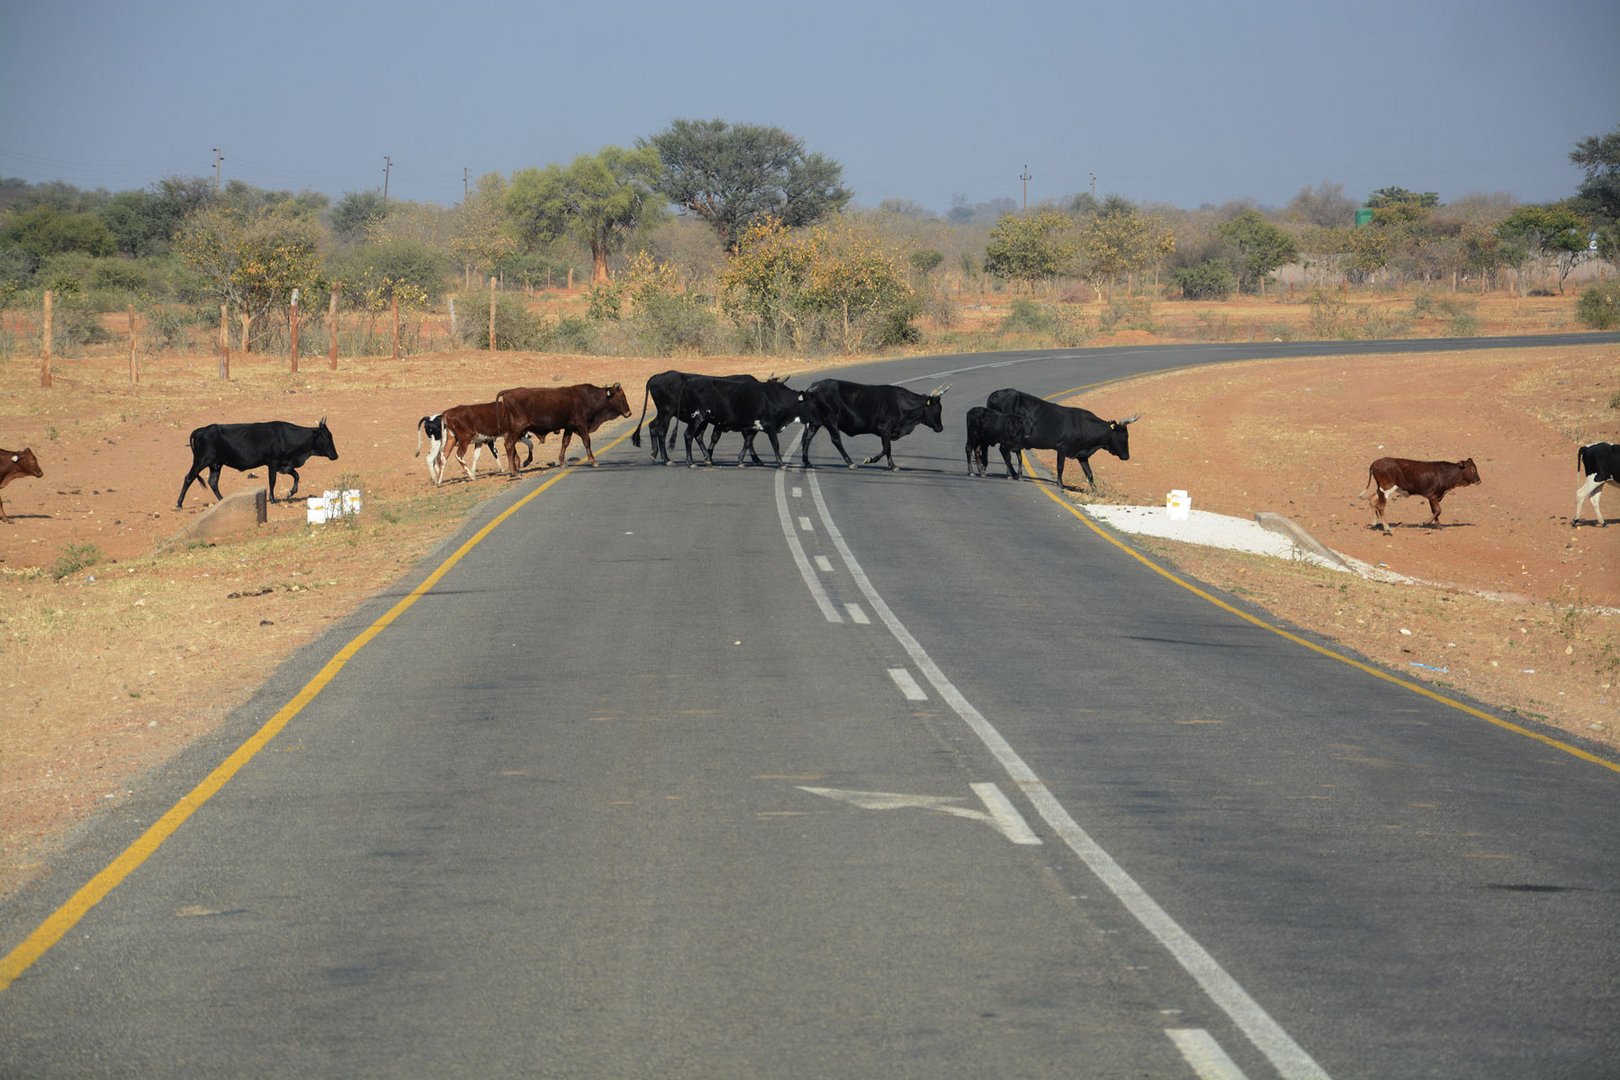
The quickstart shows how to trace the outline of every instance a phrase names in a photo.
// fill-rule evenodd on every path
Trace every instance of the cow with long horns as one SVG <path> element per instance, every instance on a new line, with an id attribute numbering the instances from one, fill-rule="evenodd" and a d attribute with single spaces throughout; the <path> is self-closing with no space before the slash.
<path id="1" fill-rule="evenodd" d="M 864 459 L 863 464 L 871 464 L 885 458 L 891 471 L 897 469 L 892 456 L 892 442 L 910 433 L 920 424 L 940 433 L 943 429 L 941 398 L 950 386 L 942 386 L 926 395 L 898 386 L 863 384 L 835 379 L 822 379 L 811 385 L 804 394 L 806 408 L 802 418 L 806 426 L 801 455 L 803 467 L 810 468 L 809 449 L 815 435 L 823 426 L 848 468 L 857 467 L 842 445 L 841 435 L 876 435 L 883 441 L 880 452 Z"/>
<path id="2" fill-rule="evenodd" d="M 1077 459 L 1093 490 L 1097 485 L 1088 459 L 1099 450 L 1106 450 L 1122 461 L 1129 460 L 1128 426 L 1140 419 L 1140 414 L 1118 421 L 1104 420 L 1084 408 L 1060 406 L 1016 389 L 1009 388 L 992 392 L 985 405 L 989 410 L 1006 414 L 1022 425 L 1022 449 L 1052 449 L 1056 455 L 1056 475 L 1060 489 L 1063 485 L 1065 457 Z"/>

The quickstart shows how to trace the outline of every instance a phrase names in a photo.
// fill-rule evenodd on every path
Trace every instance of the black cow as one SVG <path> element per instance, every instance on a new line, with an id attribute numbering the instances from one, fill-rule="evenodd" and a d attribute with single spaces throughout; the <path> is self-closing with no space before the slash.
<path id="1" fill-rule="evenodd" d="M 1009 388 L 993 392 L 987 399 L 986 408 L 1017 418 L 1025 427 L 1021 436 L 1023 449 L 1047 449 L 1055 451 L 1057 483 L 1062 488 L 1065 457 L 1072 457 L 1078 461 L 1088 481 L 1095 490 L 1096 484 L 1088 459 L 1099 449 L 1104 449 L 1123 461 L 1129 460 L 1128 425 L 1139 419 L 1139 414 L 1124 420 L 1106 421 L 1084 408 L 1059 406 L 1018 390 Z"/>
<path id="2" fill-rule="evenodd" d="M 770 442 L 779 468 L 783 464 L 778 433 L 789 423 L 802 422 L 805 394 L 786 386 L 784 381 L 705 379 L 694 378 L 687 383 L 683 396 L 681 419 L 686 422 L 686 448 L 689 467 L 694 465 L 691 450 L 693 438 L 697 438 L 707 463 L 713 465 L 713 449 L 724 431 L 742 432 L 744 441 L 738 457 L 739 467 L 747 454 L 756 465 L 765 465 L 754 449 L 754 436 L 763 430 Z M 703 428 L 711 426 L 714 434 L 706 448 L 702 445 Z"/>
<path id="3" fill-rule="evenodd" d="M 801 457 L 804 468 L 810 468 L 809 449 L 815 435 L 823 426 L 848 467 L 854 468 L 855 464 L 844 449 L 840 435 L 877 435 L 882 441 L 882 451 L 865 459 L 863 464 L 873 464 L 883 457 L 891 470 L 898 469 L 892 458 L 892 441 L 911 433 L 920 423 L 939 433 L 943 430 L 941 399 L 950 386 L 942 386 L 926 396 L 898 386 L 862 384 L 835 379 L 823 379 L 811 385 L 805 392 L 805 431 Z"/>
<path id="4" fill-rule="evenodd" d="M 674 445 L 676 432 L 673 428 L 674 422 L 687 421 L 692 410 L 685 404 L 689 388 L 704 387 L 714 384 L 757 384 L 760 380 L 749 374 L 714 376 L 701 375 L 669 370 L 649 377 L 644 394 L 643 412 L 631 436 L 632 446 L 641 447 L 641 428 L 646 419 L 649 401 L 657 410 L 651 423 L 646 425 L 652 442 L 651 458 L 670 465 L 669 451 Z M 687 433 L 693 438 L 702 435 L 700 431 Z M 774 374 L 767 382 L 778 382 Z"/>
<path id="5" fill-rule="evenodd" d="M 184 480 L 176 506 L 180 510 L 187 491 L 205 468 L 209 470 L 207 483 L 217 497 L 222 499 L 218 481 L 222 468 L 227 466 L 242 471 L 263 467 L 268 469 L 269 502 L 277 502 L 274 492 L 276 473 L 286 473 L 293 478 L 293 487 L 287 498 L 288 502 L 297 495 L 299 480 L 298 470 L 312 455 L 337 460 L 338 455 L 330 432 L 323 417 L 318 426 L 313 428 L 280 421 L 239 424 L 211 424 L 194 430 L 188 439 L 193 453 L 192 465 Z"/>
<path id="6" fill-rule="evenodd" d="M 997 445 L 1006 464 L 1008 478 L 1022 478 L 1013 457 L 1023 449 L 1025 425 L 1022 417 L 1016 414 L 996 412 L 980 405 L 969 409 L 965 417 L 966 437 L 965 450 L 969 475 L 987 475 L 988 451 L 990 445 Z"/>
<path id="7" fill-rule="evenodd" d="M 1599 442 L 1579 447 L 1577 453 L 1577 468 L 1583 479 L 1576 493 L 1577 501 L 1571 523 L 1572 527 L 1578 524 L 1580 511 L 1584 502 L 1590 498 L 1598 525 L 1606 528 L 1606 522 L 1601 512 L 1600 503 L 1601 492 L 1607 483 L 1620 487 L 1620 445 Z"/>

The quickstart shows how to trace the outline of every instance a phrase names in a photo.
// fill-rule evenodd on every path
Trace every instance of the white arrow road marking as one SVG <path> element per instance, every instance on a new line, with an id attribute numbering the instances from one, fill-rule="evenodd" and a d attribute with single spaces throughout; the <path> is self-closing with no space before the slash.
<path id="1" fill-rule="evenodd" d="M 934 796 L 824 788 L 800 785 L 799 789 L 816 795 L 871 810 L 886 810 L 917 808 L 940 812 L 967 819 L 986 823 L 999 831 L 1015 844 L 1037 844 L 1041 843 L 1010 802 L 992 782 L 971 785 L 988 809 L 983 811 L 959 805 L 966 797 Z"/>

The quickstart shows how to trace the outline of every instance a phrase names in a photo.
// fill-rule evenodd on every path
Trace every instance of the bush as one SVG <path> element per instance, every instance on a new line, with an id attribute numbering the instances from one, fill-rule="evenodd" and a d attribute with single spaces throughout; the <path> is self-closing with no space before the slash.
<path id="1" fill-rule="evenodd" d="M 60 554 L 53 567 L 52 574 L 55 579 L 60 580 L 67 577 L 80 570 L 87 569 L 101 562 L 103 555 L 97 546 L 90 544 L 69 544 Z"/>
<path id="2" fill-rule="evenodd" d="M 583 354 L 591 354 L 594 348 L 595 327 L 589 319 L 576 316 L 563 316 L 556 324 L 543 331 L 539 342 L 535 347 L 557 352 Z"/>
<path id="3" fill-rule="evenodd" d="M 1236 279 L 1227 263 L 1211 260 L 1202 263 L 1176 269 L 1171 276 L 1171 284 L 1180 290 L 1183 298 L 1187 300 L 1227 300 L 1237 287 Z"/>
<path id="4" fill-rule="evenodd" d="M 1018 333 L 1056 334 L 1060 327 L 1060 317 L 1054 307 L 1023 298 L 1012 300 L 1009 313 L 1000 323 L 999 330 L 1003 334 Z"/>
<path id="5" fill-rule="evenodd" d="M 1608 330 L 1620 326 L 1620 280 L 1600 282 L 1586 288 L 1577 300 L 1575 311 L 1578 321 L 1589 328 L 1597 330 Z"/>
<path id="6" fill-rule="evenodd" d="M 495 329 L 497 350 L 524 351 L 544 349 L 549 335 L 540 318 L 527 310 L 520 298 L 507 294 L 498 294 L 496 302 Z M 478 314 L 470 318 L 458 318 L 458 334 L 469 347 L 488 350 L 489 346 L 489 325 L 487 299 L 482 302 L 469 304 L 467 309 Z"/>

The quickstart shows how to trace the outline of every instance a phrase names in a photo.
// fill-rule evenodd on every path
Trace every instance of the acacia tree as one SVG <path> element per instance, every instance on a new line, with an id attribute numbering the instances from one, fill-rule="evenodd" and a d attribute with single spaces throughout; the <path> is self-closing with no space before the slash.
<path id="1" fill-rule="evenodd" d="M 727 250 L 736 248 L 742 235 L 756 223 L 772 218 L 790 228 L 806 226 L 842 209 L 853 194 L 841 184 L 841 165 L 823 155 L 807 152 L 799 139 L 778 128 L 714 120 L 704 121 L 677 119 L 669 129 L 636 144 L 656 151 L 662 167 L 656 188 L 683 212 L 693 214 L 713 226 Z"/>
<path id="2" fill-rule="evenodd" d="M 1172 253 L 1176 247 L 1174 235 L 1162 220 L 1142 213 L 1127 200 L 1110 198 L 1098 213 L 1080 226 L 1079 245 L 1081 272 L 1092 285 L 1100 300 L 1103 296 L 1101 284 L 1114 282 L 1121 276 L 1129 277 L 1145 269 L 1157 258 Z"/>
<path id="3" fill-rule="evenodd" d="M 1573 208 L 1585 213 L 1590 217 L 1597 233 L 1598 254 L 1611 263 L 1620 262 L 1620 126 L 1606 135 L 1590 137 L 1581 141 L 1570 155 L 1571 161 L 1583 170 L 1585 177 L 1572 204 Z"/>
<path id="4" fill-rule="evenodd" d="M 1588 225 L 1578 214 L 1563 205 L 1520 206 L 1498 226 L 1497 232 L 1502 239 L 1523 248 L 1529 258 L 1552 264 L 1556 270 L 1558 287 L 1562 294 L 1567 276 L 1588 254 Z"/>
<path id="5" fill-rule="evenodd" d="M 213 206 L 197 212 L 188 221 L 179 238 L 178 249 L 184 261 L 202 273 L 210 292 L 222 302 L 235 306 L 252 321 L 260 321 L 272 311 L 285 310 L 294 289 L 303 290 L 307 307 L 318 307 L 317 286 L 325 287 L 320 277 L 318 244 L 321 229 L 309 216 L 291 207 L 271 207 L 250 215 L 229 206 Z"/>
<path id="6" fill-rule="evenodd" d="M 1232 265 L 1241 289 L 1246 292 L 1263 291 L 1264 283 L 1275 270 L 1293 261 L 1298 255 L 1297 244 L 1290 234 L 1269 222 L 1255 209 L 1249 207 L 1219 227 L 1218 234 L 1230 250 Z"/>
<path id="7" fill-rule="evenodd" d="M 622 249 L 637 229 L 660 219 L 664 213 L 651 185 L 659 174 L 659 153 L 650 147 L 631 149 L 609 146 L 594 155 L 580 155 L 566 168 L 554 164 L 543 170 L 527 169 L 514 174 L 505 201 L 519 234 L 532 245 L 568 235 L 585 245 L 592 252 L 594 284 L 608 281 L 608 257 Z"/>
<path id="8" fill-rule="evenodd" d="M 455 226 L 449 244 L 470 276 L 471 269 L 477 268 L 481 275 L 491 271 L 502 259 L 516 251 L 519 246 L 514 227 L 507 214 L 506 205 L 508 190 L 504 179 L 496 172 L 480 177 L 476 188 L 454 212 Z"/>
<path id="9" fill-rule="evenodd" d="M 1030 286 L 1057 277 L 1072 266 L 1077 249 L 1074 235 L 1075 223 L 1069 216 L 1055 209 L 1042 209 L 1028 215 L 1006 215 L 992 229 L 986 248 L 984 271 L 994 276 Z"/>

